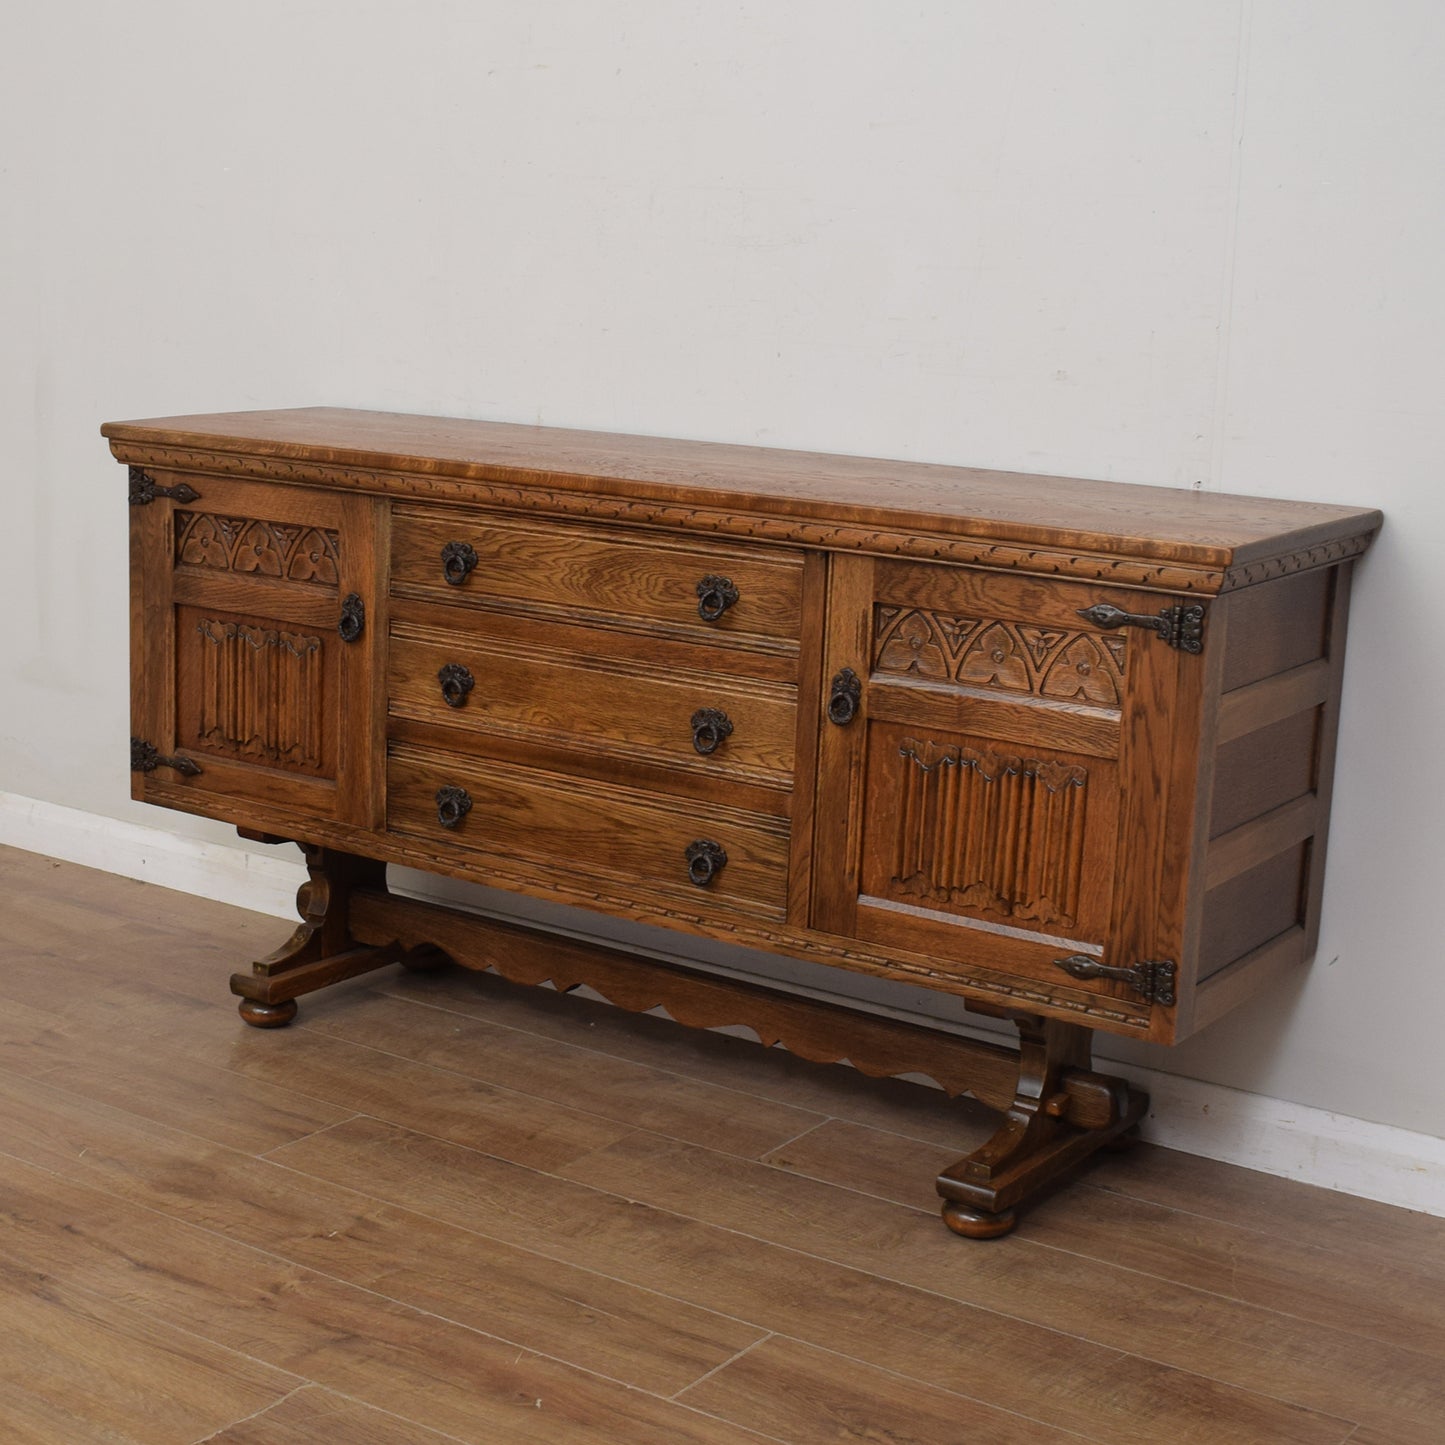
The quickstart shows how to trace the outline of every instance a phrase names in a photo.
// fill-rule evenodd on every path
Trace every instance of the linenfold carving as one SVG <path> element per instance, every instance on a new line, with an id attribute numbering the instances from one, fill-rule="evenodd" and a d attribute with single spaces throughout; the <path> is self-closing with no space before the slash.
<path id="1" fill-rule="evenodd" d="M 898 788 L 898 817 L 892 873 L 893 891 L 903 896 L 932 900 L 954 909 L 976 910 L 1036 927 L 1072 927 L 1078 924 L 1084 848 L 1087 770 L 1078 764 L 908 738 L 898 747 L 902 770 Z"/>
<path id="2" fill-rule="evenodd" d="M 195 629 L 203 640 L 199 658 L 199 736 L 207 745 L 249 759 L 314 772 L 322 766 L 322 640 L 307 634 L 204 618 Z"/>

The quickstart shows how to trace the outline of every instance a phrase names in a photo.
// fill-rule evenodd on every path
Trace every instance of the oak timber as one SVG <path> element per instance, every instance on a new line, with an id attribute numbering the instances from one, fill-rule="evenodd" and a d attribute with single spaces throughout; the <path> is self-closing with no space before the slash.
<path id="1" fill-rule="evenodd" d="M 1227 570 L 1372 534 L 1381 514 L 1355 508 L 889 460 L 475 421 L 321 407 L 112 422 L 101 428 L 122 461 L 138 446 L 149 456 L 181 465 L 189 453 L 224 470 L 228 456 L 272 462 L 265 474 L 306 480 L 306 467 L 323 467 L 351 489 L 490 501 L 501 487 L 547 489 L 699 509 L 740 507 L 781 517 L 974 537 L 1004 543 L 1074 547 L 1089 553 L 1135 555 L 1218 575 L 1214 590 Z"/>
<path id="2" fill-rule="evenodd" d="M 1271 981 L 1318 929 L 1349 571 L 1381 520 L 1370 510 L 908 463 L 323 409 L 108 424 L 113 455 L 129 465 L 133 528 L 133 795 L 233 823 L 251 837 L 301 843 L 312 871 L 294 937 L 231 979 L 245 1020 L 262 1028 L 290 1023 L 301 997 L 387 965 L 489 956 L 479 923 L 386 894 L 385 864 L 400 863 L 669 930 L 953 994 L 1019 1031 L 1002 1093 L 995 1058 L 954 1039 L 908 1036 L 936 1078 L 990 1100 L 1004 1115 L 995 1138 L 937 1176 L 946 1224 L 979 1239 L 1011 1229 L 1015 1205 L 1135 1125 L 1148 1101 L 1090 1066 L 1090 1030 L 1176 1043 Z M 878 1047 L 877 1026 L 827 1016 L 828 1053 L 903 1071 L 907 1049 Z M 646 997 L 689 1017 L 718 989 L 680 968 L 671 985 L 620 988 L 618 1003 Z M 796 1005 L 734 989 L 742 1021 L 765 1035 Z M 622 977 L 604 956 L 579 981 Z"/>

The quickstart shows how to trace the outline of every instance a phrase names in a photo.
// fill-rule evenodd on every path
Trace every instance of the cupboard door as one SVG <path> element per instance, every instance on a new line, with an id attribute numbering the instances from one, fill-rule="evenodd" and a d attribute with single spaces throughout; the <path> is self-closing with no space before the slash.
<path id="1" fill-rule="evenodd" d="M 250 804 L 263 805 L 272 832 L 295 818 L 373 826 L 381 819 L 380 718 L 372 681 L 377 644 L 386 622 L 378 613 L 376 517 L 372 500 L 209 477 L 155 473 L 156 483 L 183 491 L 180 498 L 163 496 L 133 508 L 133 735 L 133 792 L 136 797 L 256 825 Z"/>
<path id="2" fill-rule="evenodd" d="M 1166 800 L 1174 747 L 1171 699 L 1179 656 L 1150 635 L 1094 627 L 1078 613 L 1101 601 L 1141 610 L 1130 594 L 1086 584 L 864 558 L 835 558 L 831 574 L 824 687 L 829 709 L 821 740 L 813 924 L 831 932 L 929 957 L 940 973 L 981 967 L 1023 979 L 1040 1000 L 1060 988 L 1141 1002 L 1127 982 L 1105 977 L 1080 980 L 1063 972 L 1058 960 L 1073 958 L 1110 966 L 1178 955 L 1188 831 L 1174 837 Z"/>

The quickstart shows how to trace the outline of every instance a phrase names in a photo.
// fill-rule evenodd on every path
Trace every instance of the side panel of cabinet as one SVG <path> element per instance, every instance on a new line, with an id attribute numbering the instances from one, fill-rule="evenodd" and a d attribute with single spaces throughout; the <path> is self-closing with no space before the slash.
<path id="1" fill-rule="evenodd" d="M 370 499 L 209 477 L 155 473 L 158 485 L 188 487 L 193 495 L 183 500 L 162 497 L 132 509 L 133 736 L 154 751 L 139 753 L 133 796 L 254 825 L 253 805 L 271 810 L 281 823 L 307 819 L 374 827 L 382 817 L 382 715 L 375 675 L 377 640 L 385 635 L 384 589 L 377 587 L 385 521 L 381 506 Z M 361 600 L 346 628 L 351 640 L 343 638 L 342 615 L 349 597 Z"/>
<path id="2" fill-rule="evenodd" d="M 1202 777 L 1197 838 L 1200 863 L 1195 920 L 1197 993 L 1179 1032 L 1204 1027 L 1263 987 L 1291 971 L 1315 952 L 1342 676 L 1351 564 L 1336 567 L 1298 573 L 1227 594 L 1216 604 L 1220 681 L 1211 765 Z"/>
<path id="3" fill-rule="evenodd" d="M 1078 614 L 1099 601 L 1140 612 L 1140 599 L 1117 589 L 892 561 L 835 557 L 830 581 L 824 688 L 850 668 L 859 682 L 856 717 L 822 726 L 813 926 L 932 959 L 940 974 L 991 970 L 1003 991 L 1043 1004 L 1093 997 L 1128 1028 L 1167 1037 L 1171 1012 L 1149 1006 L 1127 980 L 1071 977 L 1058 964 L 1069 957 L 1108 967 L 1182 958 L 1203 672 L 1199 658 L 1173 650 L 1149 633 L 1099 629 Z"/>

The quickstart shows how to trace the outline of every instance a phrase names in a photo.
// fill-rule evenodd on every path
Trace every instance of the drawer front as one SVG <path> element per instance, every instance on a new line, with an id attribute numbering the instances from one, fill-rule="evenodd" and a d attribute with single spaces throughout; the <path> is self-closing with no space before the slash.
<path id="1" fill-rule="evenodd" d="M 388 764 L 388 824 L 391 831 L 421 839 L 441 854 L 458 848 L 477 861 L 469 876 L 506 885 L 520 874 L 567 888 L 609 887 L 703 911 L 720 908 L 780 919 L 785 912 L 789 829 L 786 821 L 721 806 L 695 803 L 684 806 L 639 791 L 491 761 L 481 763 L 448 754 L 393 743 Z M 486 857 L 496 859 L 495 870 L 487 868 Z"/>
<path id="2" fill-rule="evenodd" d="M 795 643 L 799 633 L 802 556 L 792 552 L 755 552 L 729 546 L 687 546 L 562 524 L 539 526 L 468 512 L 398 507 L 393 516 L 392 573 L 394 594 L 465 605 L 509 605 L 574 620 L 639 626 L 710 640 L 768 639 Z"/>
<path id="3" fill-rule="evenodd" d="M 675 670 L 660 675 L 622 659 L 584 657 L 566 651 L 512 646 L 463 633 L 452 636 L 398 621 L 393 627 L 390 652 L 390 714 L 395 718 L 507 736 L 582 753 L 635 759 L 725 779 L 731 777 L 782 788 L 791 784 L 796 723 L 796 690 L 789 686 Z"/>

